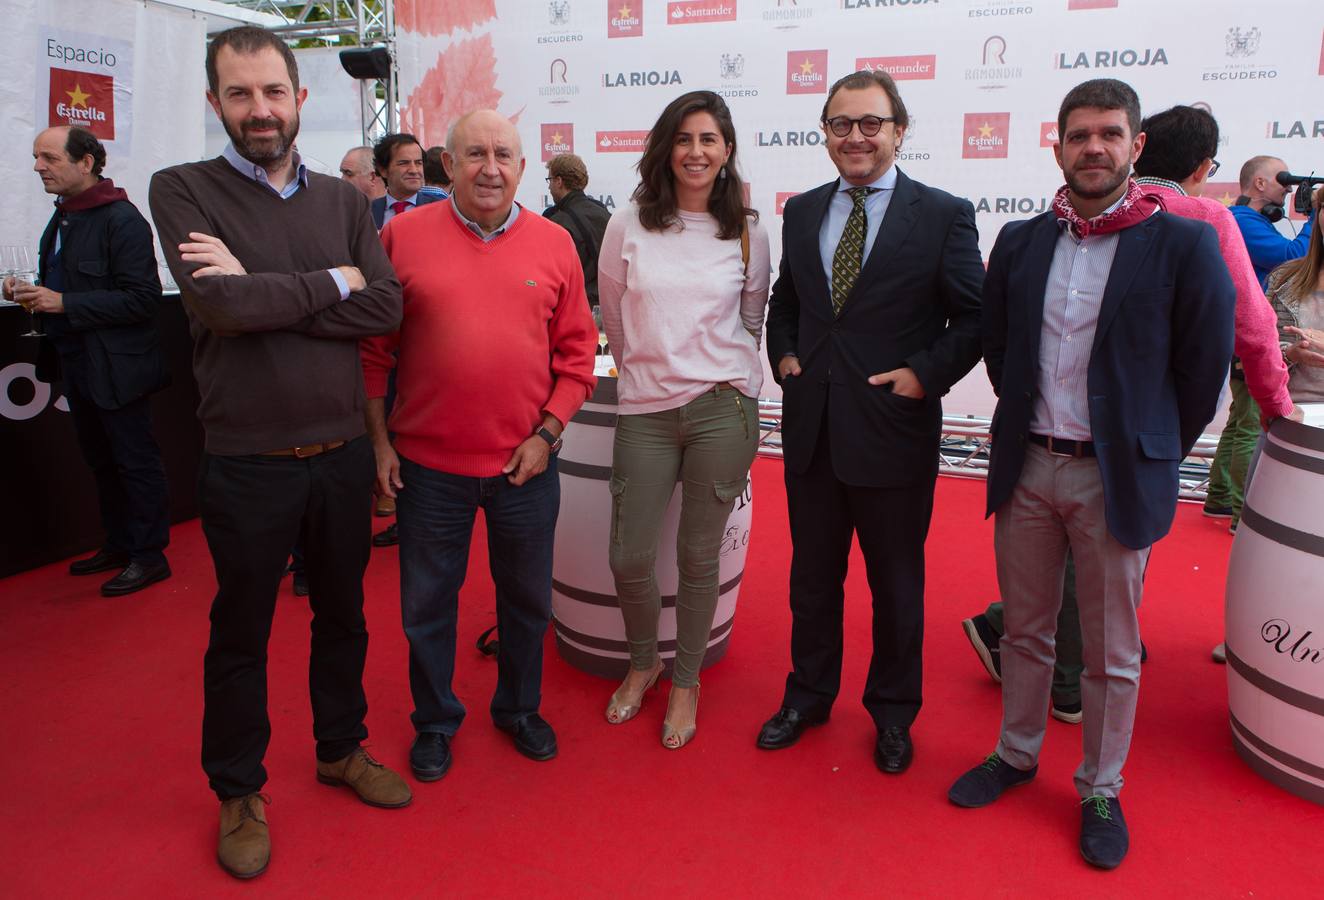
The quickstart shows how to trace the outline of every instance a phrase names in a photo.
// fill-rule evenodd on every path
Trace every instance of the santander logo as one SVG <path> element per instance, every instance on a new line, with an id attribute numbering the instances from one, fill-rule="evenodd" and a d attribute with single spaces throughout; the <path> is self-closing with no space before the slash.
<path id="1" fill-rule="evenodd" d="M 596 136 L 596 150 L 601 153 L 616 152 L 622 152 L 643 153 L 649 132 L 645 130 L 637 131 L 597 131 Z"/>
<path id="2" fill-rule="evenodd" d="M 673 0 L 668 3 L 667 18 L 668 24 L 694 24 L 714 22 L 736 21 L 736 0 Z"/>

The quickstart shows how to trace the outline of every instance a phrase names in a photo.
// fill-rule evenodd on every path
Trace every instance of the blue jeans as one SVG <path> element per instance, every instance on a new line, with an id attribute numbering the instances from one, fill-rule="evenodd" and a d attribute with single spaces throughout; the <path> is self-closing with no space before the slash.
<path id="1" fill-rule="evenodd" d="M 497 685 L 490 708 L 494 723 L 505 727 L 539 710 L 543 644 L 550 617 L 554 534 L 561 492 L 554 455 L 545 472 L 516 488 L 503 475 L 482 478 L 451 475 L 401 458 L 401 477 L 405 486 L 397 501 L 403 626 L 410 645 L 410 684 L 415 708 L 411 718 L 418 733 L 456 734 L 466 710 L 451 688 L 455 665 L 459 590 L 464 583 L 475 515 L 479 506 L 484 510 L 488 539 L 489 565 L 495 588 L 499 640 Z"/>

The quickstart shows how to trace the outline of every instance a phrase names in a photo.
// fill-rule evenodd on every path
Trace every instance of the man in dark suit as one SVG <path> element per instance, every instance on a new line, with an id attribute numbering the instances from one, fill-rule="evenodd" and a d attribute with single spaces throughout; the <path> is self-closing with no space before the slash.
<path id="1" fill-rule="evenodd" d="M 987 490 L 987 512 L 995 515 L 995 552 L 1006 627 L 1001 642 L 1004 717 L 996 751 L 954 783 L 948 798 L 961 807 L 991 804 L 1005 789 L 1033 779 L 1044 735 L 1053 673 L 1055 631 L 1068 548 L 1075 559 L 1084 667 L 1081 682 L 1084 758 L 1074 778 L 1081 801 L 1080 849 L 1087 862 L 1105 869 L 1121 864 L 1130 842 L 1118 798 L 1137 702 L 1141 652 L 1137 613 L 1150 546 L 1168 531 L 1176 509 L 1179 465 L 1212 417 L 1232 353 L 1235 292 L 1210 225 L 1166 213 L 1129 176 L 1145 143 L 1135 91 L 1118 80 L 1098 79 L 1074 87 L 1061 104 L 1055 153 L 1066 180 L 1048 213 L 1004 227 L 992 252 L 983 295 L 983 345 L 989 376 L 999 399 L 992 424 L 993 445 Z"/>
<path id="2" fill-rule="evenodd" d="M 371 201 L 370 207 L 374 222 L 379 232 L 395 216 L 419 206 L 439 201 L 445 197 L 421 191 L 425 185 L 423 149 L 414 135 L 406 133 L 394 133 L 384 137 L 372 148 L 375 169 L 386 185 L 386 194 Z"/>
<path id="3" fill-rule="evenodd" d="M 792 665 L 780 710 L 762 727 L 757 745 L 774 750 L 794 744 L 806 726 L 826 721 L 840 686 L 844 584 L 853 532 L 864 554 L 873 601 L 873 655 L 862 699 L 878 730 L 874 759 L 882 772 L 901 773 L 914 756 L 909 730 L 921 706 L 924 546 L 931 515 L 942 415 L 940 399 L 979 359 L 979 297 L 983 273 L 972 204 L 909 179 L 893 165 L 909 120 L 893 79 L 883 73 L 857 72 L 832 85 L 822 115 L 828 152 L 841 178 L 791 199 L 785 207 L 782 261 L 768 316 L 768 357 L 783 391 L 783 451 L 793 554 L 790 579 Z"/>
<path id="4" fill-rule="evenodd" d="M 167 481 L 159 450 L 151 431 L 150 396 L 169 382 L 155 324 L 161 291 L 150 226 L 122 190 L 101 175 L 107 157 L 103 145 L 88 129 L 62 126 L 41 131 L 33 145 L 34 167 L 46 191 L 57 196 L 56 209 L 40 241 L 39 286 L 6 280 L 4 295 L 39 314 L 46 335 L 39 349 L 37 375 L 44 382 L 62 381 L 80 448 L 94 476 L 106 539 L 97 553 L 69 565 L 71 575 L 118 572 L 101 586 L 102 596 L 122 596 L 171 576 L 164 552 L 169 536 Z"/>

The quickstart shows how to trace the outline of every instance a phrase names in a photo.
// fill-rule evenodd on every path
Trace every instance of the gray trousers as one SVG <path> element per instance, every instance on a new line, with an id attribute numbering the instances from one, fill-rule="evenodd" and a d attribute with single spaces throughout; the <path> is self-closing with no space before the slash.
<path id="1" fill-rule="evenodd" d="M 1123 784 L 1121 772 L 1129 750 L 1139 686 L 1141 644 L 1137 616 L 1149 548 L 1135 550 L 1122 546 L 1109 532 L 1105 521 L 1103 487 L 1096 459 L 1057 456 L 1035 445 L 1029 445 L 1020 479 L 1010 499 L 995 514 L 995 554 L 1006 629 L 1001 642 L 1003 719 L 997 754 L 1010 765 L 1023 770 L 1036 766 L 1044 736 L 1053 677 L 1054 643 L 1068 548 L 1075 558 L 1084 668 L 1080 685 L 1083 711 L 1083 760 L 1074 777 L 1079 796 L 1117 796 Z"/>
<path id="2" fill-rule="evenodd" d="M 611 489 L 613 504 L 609 557 L 634 670 L 647 670 L 656 666 L 661 599 L 654 567 L 663 519 L 678 480 L 683 484 L 677 537 L 678 589 L 675 600 L 677 633 L 673 685 L 684 688 L 697 686 L 718 600 L 721 539 L 735 501 L 745 490 L 759 437 L 758 402 L 729 387 L 714 387 L 680 408 L 654 413 L 618 416 L 615 438 Z"/>
<path id="3" fill-rule="evenodd" d="M 1076 590 L 1076 571 L 1073 557 L 1068 552 L 1062 603 L 1058 614 L 1055 638 L 1055 660 L 1051 699 L 1056 707 L 1071 706 L 1080 703 L 1080 681 L 1082 669 L 1080 627 Z M 984 614 L 990 627 L 1000 636 L 1004 633 L 1004 603 L 996 600 L 987 607 Z"/>

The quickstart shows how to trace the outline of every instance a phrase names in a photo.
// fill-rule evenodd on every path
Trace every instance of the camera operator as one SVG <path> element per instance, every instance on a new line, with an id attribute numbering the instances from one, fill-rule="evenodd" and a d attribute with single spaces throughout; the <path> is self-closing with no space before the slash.
<path id="1" fill-rule="evenodd" d="M 1303 256 L 1309 248 L 1313 217 L 1305 222 L 1300 233 L 1293 240 L 1283 236 L 1274 224 L 1286 216 L 1285 202 L 1290 189 L 1277 180 L 1277 176 L 1288 171 L 1287 165 L 1279 158 L 1268 156 L 1256 156 L 1247 161 L 1240 171 L 1240 196 L 1231 210 L 1241 231 L 1256 274 L 1263 288 L 1267 289 L 1269 272 L 1280 264 Z"/>

